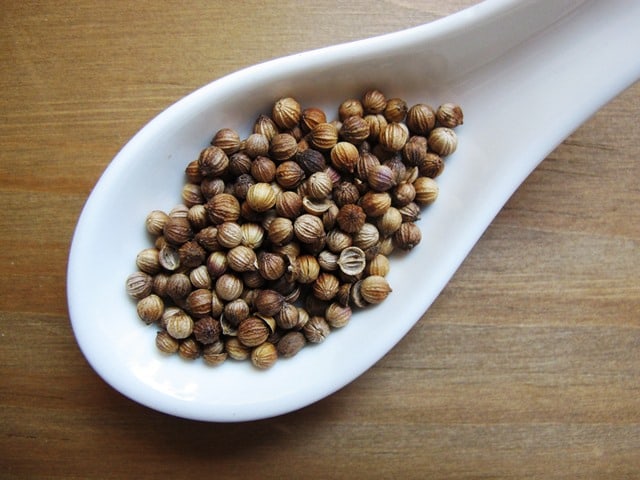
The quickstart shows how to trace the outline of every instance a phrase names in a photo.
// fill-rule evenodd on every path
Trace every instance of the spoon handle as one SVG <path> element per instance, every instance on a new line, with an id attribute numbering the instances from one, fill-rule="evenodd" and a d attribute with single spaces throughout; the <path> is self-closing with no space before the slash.
<path id="1" fill-rule="evenodd" d="M 439 180 L 442 186 L 439 200 L 423 221 L 428 234 L 422 246 L 430 251 L 429 263 L 432 274 L 424 290 L 429 305 L 444 287 L 491 222 L 514 192 L 543 159 L 602 106 L 640 78 L 640 2 L 621 0 L 563 0 L 551 2 L 544 0 L 517 1 L 489 0 L 468 10 L 416 31 L 418 48 L 409 53 L 415 57 L 412 68 L 424 70 L 423 78 L 435 78 L 425 89 L 439 100 L 453 99 L 464 107 L 465 123 L 458 127 L 461 141 L 444 175 Z"/>
<path id="2" fill-rule="evenodd" d="M 452 57 L 450 68 L 460 68 L 442 96 L 457 99 L 465 108 L 465 124 L 460 128 L 464 139 L 456 155 L 474 159 L 467 167 L 467 174 L 446 187 L 454 198 L 466 198 L 483 206 L 464 215 L 467 231 L 476 233 L 468 238 L 479 237 L 507 200 L 537 165 L 566 138 L 600 108 L 640 78 L 640 2 L 621 0 L 600 1 L 588 0 L 505 2 L 499 0 L 486 2 L 473 14 L 482 17 L 473 27 L 461 32 L 452 24 L 449 37 L 456 43 L 487 38 L 487 43 L 471 44 L 471 53 L 463 50 L 462 57 Z M 474 242 L 468 241 L 460 251 L 469 250 Z M 462 50 L 454 45 L 449 51 L 454 54 Z"/>
<path id="3" fill-rule="evenodd" d="M 551 4 L 544 0 L 533 2 L 520 2 L 522 6 L 512 10 L 518 21 L 502 23 L 505 19 L 493 18 L 502 25 L 521 25 L 530 31 L 530 37 L 493 60 L 492 64 L 480 67 L 457 87 L 470 102 L 466 107 L 469 123 L 474 125 L 474 136 L 488 155 L 510 155 L 521 160 L 522 170 L 514 173 L 523 178 L 560 143 L 600 108 L 640 78 L 640 3 L 623 0 L 596 1 L 592 0 L 579 2 L 568 0 Z M 546 25 L 550 18 L 543 13 L 550 8 L 561 16 Z M 507 29 L 504 36 L 518 36 L 520 32 Z M 482 120 L 487 114 L 495 118 L 490 123 Z M 505 44 L 513 44 L 513 40 L 505 40 Z M 531 161 L 522 161 L 524 156 Z"/>

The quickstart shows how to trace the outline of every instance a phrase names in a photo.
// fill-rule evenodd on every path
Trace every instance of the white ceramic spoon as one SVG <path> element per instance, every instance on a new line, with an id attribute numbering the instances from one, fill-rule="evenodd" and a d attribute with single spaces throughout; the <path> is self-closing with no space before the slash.
<path id="1" fill-rule="evenodd" d="M 640 77 L 640 2 L 621 0 L 602 1 L 490 0 L 434 23 L 388 35 L 286 57 L 251 67 L 213 82 L 171 106 L 141 130 L 113 160 L 91 194 L 80 217 L 71 248 L 68 269 L 68 300 L 72 326 L 82 351 L 95 370 L 118 391 L 140 403 L 169 414 L 207 421 L 241 421 L 269 417 L 302 408 L 336 391 L 362 374 L 390 350 L 423 315 L 503 205 L 536 165 L 599 108 Z M 247 362 L 229 361 L 218 367 L 161 356 L 154 347 L 155 327 L 146 327 L 137 318 L 133 301 L 125 294 L 124 281 L 135 268 L 135 254 L 152 243 L 144 230 L 144 219 L 151 209 L 169 209 L 179 202 L 185 164 L 196 157 L 217 129 L 230 125 L 246 135 L 258 113 L 268 112 L 274 100 L 284 95 L 296 96 L 304 106 L 319 106 L 332 113 L 342 99 L 358 96 L 370 86 L 413 103 L 455 101 L 465 108 L 465 125 L 459 128 L 459 147 L 439 179 L 441 196 L 422 216 L 423 242 L 408 255 L 394 260 L 389 278 L 394 290 L 385 303 L 356 314 L 347 327 L 333 332 L 322 345 L 305 347 L 295 358 L 280 361 L 269 371 L 257 371 Z"/>

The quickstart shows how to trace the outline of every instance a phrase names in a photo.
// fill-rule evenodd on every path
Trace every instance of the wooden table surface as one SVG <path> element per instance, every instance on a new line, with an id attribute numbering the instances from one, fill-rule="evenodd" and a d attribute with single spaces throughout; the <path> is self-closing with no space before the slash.
<path id="1" fill-rule="evenodd" d="M 66 266 L 71 236 L 84 202 L 106 166 L 126 141 L 153 116 L 193 89 L 233 71 L 270 58 L 425 23 L 474 4 L 475 0 L 437 1 L 278 1 L 102 2 L 4 1 L 0 18 L 0 204 L 0 256 L 4 270 L 0 276 L 0 479 L 142 478 L 640 478 L 640 129 L 640 83 L 630 88 L 593 117 L 544 161 L 509 201 L 438 299 L 406 338 L 366 374 L 333 395 L 300 411 L 266 420 L 236 424 L 211 424 L 175 418 L 143 407 L 119 394 L 94 373 L 77 347 L 69 321 L 65 291 Z"/>

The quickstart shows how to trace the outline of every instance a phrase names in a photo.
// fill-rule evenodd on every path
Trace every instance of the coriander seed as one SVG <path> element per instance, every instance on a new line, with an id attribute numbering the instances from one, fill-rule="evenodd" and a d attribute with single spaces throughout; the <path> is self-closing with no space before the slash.
<path id="1" fill-rule="evenodd" d="M 311 316 L 303 327 L 302 332 L 308 342 L 313 343 L 322 343 L 330 333 L 330 327 L 324 318 L 320 316 Z"/>
<path id="2" fill-rule="evenodd" d="M 265 212 L 273 207 L 276 201 L 276 195 L 272 187 L 269 183 L 259 182 L 249 188 L 246 199 L 247 204 L 256 212 Z"/>
<path id="3" fill-rule="evenodd" d="M 289 97 L 285 97 L 278 100 L 274 105 L 272 111 L 272 116 L 273 120 L 278 127 L 285 129 L 291 129 L 295 127 L 300 120 L 302 112 L 300 104 L 293 98 Z"/>
<path id="4" fill-rule="evenodd" d="M 429 205 L 435 201 L 439 193 L 439 188 L 436 181 L 429 177 L 418 177 L 413 184 L 415 198 L 415 202 L 420 205 Z"/>
<path id="5" fill-rule="evenodd" d="M 290 331 L 283 336 L 277 344 L 277 349 L 279 356 L 285 358 L 289 358 L 294 356 L 303 348 L 306 343 L 305 336 L 301 332 L 297 331 Z"/>
<path id="6" fill-rule="evenodd" d="M 211 141 L 211 144 L 215 146 L 220 148 L 226 155 L 231 155 L 239 150 L 241 146 L 241 141 L 239 136 L 237 132 L 230 128 L 225 128 L 218 130 Z"/>
<path id="7" fill-rule="evenodd" d="M 218 297 L 223 300 L 230 301 L 239 298 L 243 290 L 243 284 L 241 279 L 234 274 L 224 273 L 215 281 L 215 291 Z"/>
<path id="8" fill-rule="evenodd" d="M 301 114 L 300 124 L 303 131 L 307 132 L 311 131 L 314 126 L 320 123 L 326 123 L 327 120 L 325 112 L 318 108 L 314 107 L 308 107 L 303 110 Z"/>
<path id="9" fill-rule="evenodd" d="M 198 164 L 200 172 L 203 176 L 218 177 L 225 173 L 229 163 L 228 155 L 220 148 L 216 146 L 212 146 L 204 149 L 201 153 L 198 159 Z"/>
<path id="10" fill-rule="evenodd" d="M 421 232 L 415 223 L 411 222 L 404 222 L 394 234 L 393 237 L 394 245 L 403 250 L 410 250 L 416 246 L 421 240 Z"/>
<path id="11" fill-rule="evenodd" d="M 126 292 L 132 297 L 136 299 L 141 299 L 151 294 L 153 285 L 153 278 L 149 274 L 139 271 L 128 276 L 126 283 Z"/>
<path id="12" fill-rule="evenodd" d="M 182 310 L 176 312 L 165 320 L 166 331 L 175 339 L 180 340 L 189 337 L 193 330 L 194 323 L 191 317 Z"/>
<path id="13" fill-rule="evenodd" d="M 463 113 L 461 108 L 459 105 L 452 103 L 444 103 L 438 107 L 436 114 L 436 118 L 437 122 L 440 126 L 450 128 L 454 128 L 458 126 L 463 124 Z"/>
<path id="14" fill-rule="evenodd" d="M 255 348 L 251 352 L 251 361 L 254 366 L 260 369 L 266 369 L 272 366 L 276 362 L 278 355 L 276 347 L 271 343 L 265 342 Z"/>
<path id="15" fill-rule="evenodd" d="M 325 317 L 326 321 L 331 328 L 341 328 L 347 325 L 352 315 L 352 309 L 348 306 L 344 306 L 335 302 L 330 304 L 327 308 L 325 313 Z"/>
<path id="16" fill-rule="evenodd" d="M 310 137 L 312 145 L 319 150 L 330 150 L 338 142 L 338 129 L 330 123 L 319 123 L 312 128 L 310 132 Z"/>
<path id="17" fill-rule="evenodd" d="M 407 126 L 412 133 L 419 135 L 426 135 L 434 128 L 436 121 L 436 115 L 434 110 L 431 106 L 424 104 L 417 104 L 408 109 L 406 120 Z"/>
<path id="18" fill-rule="evenodd" d="M 376 114 L 381 114 L 385 110 L 387 102 L 385 95 L 378 90 L 374 89 L 368 91 L 363 94 L 362 101 L 363 106 L 365 113 Z"/>
<path id="19" fill-rule="evenodd" d="M 245 141 L 244 152 L 250 159 L 254 159 L 260 156 L 266 156 L 269 151 L 269 147 L 270 143 L 268 137 L 261 133 L 253 133 L 249 135 Z"/>
<path id="20" fill-rule="evenodd" d="M 262 290 L 259 290 L 253 302 L 253 306 L 258 313 L 268 316 L 275 316 L 281 309 L 285 301 L 283 295 L 276 291 L 269 289 Z"/>
<path id="21" fill-rule="evenodd" d="M 269 116 L 262 114 L 256 120 L 254 124 L 253 132 L 258 133 L 264 135 L 269 142 L 278 132 L 278 127 L 274 121 Z"/>
<path id="22" fill-rule="evenodd" d="M 288 133 L 280 133 L 275 135 L 271 141 L 270 148 L 270 154 L 275 161 L 281 162 L 293 158 L 297 152 L 297 141 L 294 136 Z"/>
<path id="23" fill-rule="evenodd" d="M 147 231 L 151 234 L 157 236 L 163 234 L 164 226 L 169 217 L 165 212 L 158 210 L 154 210 L 147 215 L 145 223 Z"/>
<path id="24" fill-rule="evenodd" d="M 406 115 L 408 110 L 407 103 L 403 99 L 397 98 L 393 98 L 388 100 L 383 113 L 388 122 L 400 122 L 404 121 Z"/>
<path id="25" fill-rule="evenodd" d="M 155 342 L 157 349 L 163 353 L 168 354 L 172 354 L 177 352 L 180 344 L 179 341 L 174 338 L 165 331 L 158 331 L 156 335 Z"/>
<path id="26" fill-rule="evenodd" d="M 336 220 L 339 226 L 344 232 L 351 233 L 357 233 L 363 226 L 366 220 L 366 215 L 361 206 L 353 204 L 347 204 L 340 208 Z"/>
<path id="27" fill-rule="evenodd" d="M 237 336 L 238 340 L 246 347 L 254 347 L 259 345 L 266 341 L 270 333 L 269 327 L 264 320 L 255 316 L 251 316 L 239 323 Z"/>
<path id="28" fill-rule="evenodd" d="M 276 165 L 274 161 L 270 158 L 266 156 L 259 156 L 253 160 L 250 169 L 250 173 L 253 178 L 256 182 L 269 183 L 273 181 L 275 177 L 276 173 Z"/>
<path id="29" fill-rule="evenodd" d="M 200 357 L 201 352 L 201 348 L 199 344 L 192 338 L 186 338 L 180 342 L 178 353 L 180 357 L 186 360 L 194 360 Z"/>
<path id="30" fill-rule="evenodd" d="M 359 145 L 369 137 L 370 132 L 368 123 L 360 116 L 351 116 L 344 120 L 340 129 L 340 136 L 345 140 L 355 145 Z"/>
<path id="31" fill-rule="evenodd" d="M 364 113 L 364 109 L 362 103 L 357 99 L 349 99 L 342 102 L 338 108 L 338 112 L 340 120 L 343 121 L 348 117 L 355 116 L 362 117 Z"/>
<path id="32" fill-rule="evenodd" d="M 164 302 L 157 294 L 151 294 L 137 301 L 136 310 L 139 318 L 147 324 L 149 324 L 159 321 L 164 310 Z"/>
<path id="33" fill-rule="evenodd" d="M 138 269 L 148 274 L 153 275 L 160 272 L 161 268 L 162 268 L 159 261 L 159 249 L 151 247 L 153 248 L 147 248 L 139 252 L 136 258 L 136 265 Z"/>
<path id="34" fill-rule="evenodd" d="M 447 156 L 452 154 L 457 149 L 457 136 L 453 129 L 442 127 L 437 127 L 431 131 L 428 137 L 428 145 L 430 150 L 441 156 Z"/>
<path id="35" fill-rule="evenodd" d="M 324 238 L 325 234 L 324 230 L 324 226 L 321 219 L 316 216 L 309 214 L 303 214 L 295 220 L 293 225 L 295 237 L 301 242 L 305 244 L 311 244 L 319 239 Z"/>
<path id="36" fill-rule="evenodd" d="M 241 272 L 254 271 L 258 269 L 257 255 L 253 249 L 243 245 L 237 245 L 229 250 L 226 255 L 227 265 L 233 270 L 237 272 Z"/>
<path id="37" fill-rule="evenodd" d="M 360 281 L 360 293 L 365 301 L 371 304 L 381 303 L 385 299 L 391 291 L 391 288 L 385 278 L 381 276 L 371 275 Z"/>
<path id="38" fill-rule="evenodd" d="M 192 332 L 196 340 L 204 345 L 212 344 L 219 341 L 222 330 L 219 321 L 209 316 L 200 319 L 194 322 L 193 328 Z"/>
<path id="39" fill-rule="evenodd" d="M 236 197 L 228 193 L 219 193 L 210 199 L 205 205 L 208 214 L 210 219 L 214 225 L 218 225 L 224 222 L 233 222 L 237 221 L 240 215 L 240 203 Z"/>

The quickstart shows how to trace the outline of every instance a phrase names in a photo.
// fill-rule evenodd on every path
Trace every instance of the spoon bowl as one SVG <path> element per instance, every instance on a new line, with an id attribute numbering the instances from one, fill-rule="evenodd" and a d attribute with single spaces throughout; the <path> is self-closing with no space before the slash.
<path id="1" fill-rule="evenodd" d="M 169 414 L 192 419 L 223 422 L 254 420 L 287 413 L 322 399 L 351 382 L 383 357 L 424 314 L 506 201 L 543 158 L 598 109 L 640 77 L 640 56 L 629 47 L 640 45 L 640 3 L 620 0 L 605 2 L 575 0 L 547 1 L 489 0 L 444 19 L 409 30 L 269 61 L 221 78 L 178 101 L 146 125 L 113 159 L 84 205 L 73 239 L 68 263 L 67 288 L 70 318 L 79 347 L 96 372 L 119 392 L 144 405 Z M 449 101 L 461 104 L 465 112 L 465 125 L 458 127 L 459 145 L 439 179 L 440 197 L 424 211 L 419 223 L 424 239 L 409 255 L 394 256 L 388 279 L 394 291 L 384 303 L 355 313 L 348 326 L 333 331 L 322 345 L 307 346 L 294 358 L 280 361 L 268 371 L 258 371 L 247 362 L 227 362 L 217 368 L 162 355 L 154 347 L 155 326 L 147 327 L 136 316 L 135 303 L 125 294 L 124 281 L 135 269 L 134 256 L 151 243 L 143 225 L 146 215 L 154 209 L 169 210 L 179 202 L 185 165 L 196 157 L 220 127 L 233 127 L 246 137 L 257 115 L 268 112 L 276 98 L 293 95 L 304 106 L 317 106 L 331 113 L 343 99 L 357 97 L 370 87 L 413 103 L 423 102 L 435 105 Z"/>

